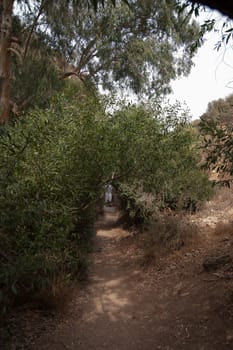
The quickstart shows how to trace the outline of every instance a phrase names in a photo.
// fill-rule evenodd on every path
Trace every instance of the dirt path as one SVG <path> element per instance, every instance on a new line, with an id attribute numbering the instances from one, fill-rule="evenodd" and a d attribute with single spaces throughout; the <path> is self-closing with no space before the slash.
<path id="1" fill-rule="evenodd" d="M 115 225 L 118 213 L 114 208 L 108 208 L 102 221 L 98 221 L 93 267 L 88 285 L 72 303 L 66 318 L 56 325 L 55 329 L 44 334 L 38 341 L 31 345 L 30 350 L 89 350 L 93 349 L 120 350 L 150 350 L 154 349 L 169 350 L 218 350 L 233 349 L 233 312 L 231 293 L 232 283 L 228 280 L 219 278 L 215 275 L 203 272 L 202 265 L 204 251 L 202 247 L 186 248 L 169 257 L 161 258 L 152 269 L 143 270 L 141 266 L 142 257 L 140 249 L 136 249 L 132 243 L 134 239 L 130 233 Z M 225 242 L 221 243 L 222 237 L 219 241 L 219 246 L 225 247 Z"/>
<path id="2" fill-rule="evenodd" d="M 55 325 L 55 329 L 46 331 L 42 337 L 29 348 L 33 350 L 90 350 L 95 349 L 120 350 L 218 350 L 233 349 L 233 311 L 232 280 L 221 278 L 215 274 L 203 271 L 202 265 L 203 257 L 208 251 L 208 246 L 187 247 L 176 253 L 158 260 L 154 267 L 144 270 L 141 265 L 142 253 L 134 244 L 134 239 L 130 233 L 116 226 L 118 214 L 114 208 L 106 208 L 105 217 L 98 222 L 93 266 L 88 284 L 73 301 L 65 318 Z M 226 237 L 219 237 L 218 242 L 218 248 L 226 249 Z M 227 237 L 229 249 L 232 249 L 231 237 Z"/>

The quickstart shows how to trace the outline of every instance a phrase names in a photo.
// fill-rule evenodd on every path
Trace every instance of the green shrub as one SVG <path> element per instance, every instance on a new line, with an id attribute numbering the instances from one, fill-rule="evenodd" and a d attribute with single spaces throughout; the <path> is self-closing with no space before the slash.
<path id="1" fill-rule="evenodd" d="M 142 191 L 142 188 L 136 186 L 136 187 L 125 184 L 127 183 L 122 183 L 119 187 L 118 191 L 121 204 L 121 208 L 124 213 L 124 220 L 125 225 L 132 226 L 136 225 L 138 228 L 143 226 L 149 222 L 151 215 L 155 212 L 154 198 L 152 194 L 146 193 Z"/>
<path id="2" fill-rule="evenodd" d="M 0 301 L 5 305 L 12 302 L 16 297 L 50 287 L 58 275 L 65 275 L 67 280 L 84 274 L 87 266 L 87 254 L 90 250 L 93 231 L 95 202 L 102 190 L 105 172 L 105 145 L 101 140 L 105 133 L 106 117 L 98 99 L 93 92 L 79 102 L 78 96 L 84 89 L 72 84 L 68 86 L 64 94 L 56 97 L 48 110 L 34 110 L 30 114 L 10 125 L 1 127 L 0 134 L 0 232 L 1 237 L 0 256 L 1 261 L 0 270 Z"/>
<path id="3" fill-rule="evenodd" d="M 127 106 L 110 116 L 106 115 L 102 102 L 92 87 L 85 87 L 70 81 L 63 93 L 54 97 L 49 109 L 36 109 L 13 123 L 0 128 L 0 264 L 0 301 L 4 306 L 13 302 L 16 298 L 51 288 L 60 277 L 65 283 L 74 278 L 84 276 L 88 264 L 87 255 L 91 250 L 96 204 L 103 193 L 104 184 L 113 179 L 128 217 L 129 224 L 143 225 L 148 222 L 153 213 L 169 207 L 177 210 L 194 206 L 208 198 L 211 192 L 207 176 L 198 167 L 198 153 L 195 140 L 188 122 L 178 116 L 179 112 L 175 107 L 165 119 L 160 111 L 147 106 L 133 107 Z"/>
<path id="4" fill-rule="evenodd" d="M 194 212 L 200 204 L 211 196 L 213 191 L 211 184 L 206 173 L 201 170 L 199 164 L 200 157 L 198 140 L 188 120 L 183 113 L 180 116 L 180 109 L 176 106 L 162 112 L 148 107 L 127 107 L 117 112 L 113 120 L 114 124 L 114 131 L 118 138 L 119 149 L 118 151 L 121 167 L 119 173 L 122 175 L 119 182 L 119 194 L 122 200 L 123 208 L 127 214 L 127 221 L 133 224 L 144 224 L 154 212 L 159 210 L 170 209 L 178 211 L 182 210 Z"/>

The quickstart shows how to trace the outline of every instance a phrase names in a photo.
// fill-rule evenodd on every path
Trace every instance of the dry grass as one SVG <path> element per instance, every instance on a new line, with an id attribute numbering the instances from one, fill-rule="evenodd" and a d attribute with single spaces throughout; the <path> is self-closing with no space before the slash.
<path id="1" fill-rule="evenodd" d="M 63 280 L 60 278 L 56 278 L 53 282 L 51 286 L 43 289 L 31 296 L 29 303 L 34 308 L 42 310 L 51 311 L 63 311 L 67 305 L 70 300 L 72 299 L 74 288 L 75 287 L 69 284 L 68 284 Z"/>
<path id="2" fill-rule="evenodd" d="M 177 250 L 189 242 L 190 243 L 197 235 L 198 229 L 196 225 L 188 220 L 188 216 L 181 215 L 161 215 L 155 220 L 151 224 L 149 228 L 145 233 L 144 248 L 144 255 L 145 263 L 149 263 L 158 255 L 165 251 Z"/>
<path id="3" fill-rule="evenodd" d="M 222 187 L 216 187 L 216 191 L 215 195 L 210 201 L 206 203 L 204 207 L 205 207 L 204 210 L 206 209 L 207 213 L 210 210 L 220 211 L 223 212 L 227 210 L 227 211 L 231 208 L 233 207 L 233 189 L 232 185 L 231 188 L 224 187 L 220 186 Z"/>

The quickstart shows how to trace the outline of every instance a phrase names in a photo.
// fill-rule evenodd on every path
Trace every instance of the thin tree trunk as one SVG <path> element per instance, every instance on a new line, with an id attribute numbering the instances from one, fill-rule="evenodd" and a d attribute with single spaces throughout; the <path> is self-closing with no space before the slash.
<path id="1" fill-rule="evenodd" d="M 0 123 L 5 123 L 9 119 L 10 107 L 10 89 L 11 67 L 11 54 L 9 49 L 11 45 L 12 29 L 12 22 L 13 4 L 14 0 L 0 0 Z"/>

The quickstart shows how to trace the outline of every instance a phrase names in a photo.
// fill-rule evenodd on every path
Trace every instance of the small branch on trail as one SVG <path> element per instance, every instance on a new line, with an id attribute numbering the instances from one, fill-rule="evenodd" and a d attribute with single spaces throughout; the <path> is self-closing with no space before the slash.
<path id="1" fill-rule="evenodd" d="M 228 187 L 229 189 L 232 183 L 233 183 L 233 179 L 226 179 L 222 180 L 214 180 L 210 181 L 212 182 L 214 186 L 219 185 L 223 187 Z"/>
<path id="2" fill-rule="evenodd" d="M 68 350 L 69 349 L 62 340 L 61 342 L 62 346 L 66 349 Z"/>
<path id="3" fill-rule="evenodd" d="M 216 279 L 202 279 L 202 281 L 207 282 L 216 282 L 220 279 L 218 278 L 214 278 Z"/>

